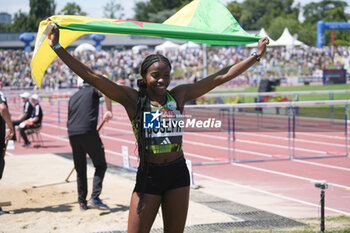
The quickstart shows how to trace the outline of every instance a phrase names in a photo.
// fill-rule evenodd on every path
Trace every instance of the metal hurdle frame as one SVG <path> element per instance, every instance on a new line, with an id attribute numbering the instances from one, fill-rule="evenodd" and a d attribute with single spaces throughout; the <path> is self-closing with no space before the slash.
<path id="1" fill-rule="evenodd" d="M 209 93 L 202 96 L 203 97 L 235 97 L 239 96 L 243 97 L 252 96 L 258 97 L 263 96 L 272 96 L 276 95 L 291 96 L 289 95 L 294 96 L 294 99 L 297 100 L 299 99 L 299 95 L 328 94 L 329 96 L 329 100 L 334 100 L 334 95 L 337 94 L 341 94 L 350 93 L 350 90 L 323 90 L 321 91 L 299 91 L 279 92 L 260 92 L 240 93 Z"/>
<path id="2" fill-rule="evenodd" d="M 227 136 L 228 144 L 228 161 L 221 161 L 197 162 L 192 165 L 204 165 L 223 164 L 227 164 L 243 162 L 255 162 L 275 160 L 291 160 L 291 151 L 289 148 L 289 154 L 288 158 L 274 158 L 262 159 L 240 160 L 236 159 L 236 133 L 235 114 L 235 110 L 237 109 L 246 107 L 253 108 L 268 106 L 275 107 L 288 107 L 291 103 L 284 103 L 281 102 L 277 103 L 259 103 L 237 104 L 220 104 L 198 105 L 186 105 L 184 109 L 191 109 L 208 107 L 211 109 L 227 109 L 228 115 L 228 132 Z M 290 116 L 288 120 L 290 122 Z M 290 124 L 288 127 L 290 128 Z M 232 132 L 232 137 L 231 135 Z"/>
<path id="3" fill-rule="evenodd" d="M 236 104 L 232 107 L 233 111 L 233 123 L 235 122 L 234 119 L 234 115 L 235 109 L 240 108 L 248 107 L 251 108 L 262 108 L 269 105 L 273 108 L 282 107 L 287 107 L 288 109 L 288 115 L 287 119 L 288 125 L 288 157 L 284 158 L 275 158 L 247 159 L 237 159 L 235 155 L 236 148 L 234 145 L 234 154 L 232 162 L 233 163 L 255 162 L 273 161 L 280 160 L 290 160 L 292 155 L 291 148 L 291 138 L 290 134 L 291 124 L 291 110 L 290 106 L 285 103 L 281 102 L 277 103 L 265 103 L 259 102 L 261 103 L 245 104 Z M 232 130 L 233 128 L 232 134 L 234 139 L 236 139 L 236 134 L 235 125 L 233 125 Z M 259 120 L 257 124 L 259 124 L 260 126 L 261 122 Z M 258 115 L 262 113 L 257 113 L 257 115 Z"/>
<path id="4" fill-rule="evenodd" d="M 61 135 L 61 118 L 60 120 L 61 112 L 61 101 L 67 101 L 70 99 L 66 98 L 57 98 L 57 115 L 58 131 L 58 137 L 67 137 L 63 135 Z"/>
<path id="5" fill-rule="evenodd" d="M 281 160 L 302 159 L 318 158 L 341 157 L 349 157 L 348 148 L 348 105 L 350 104 L 350 100 L 326 100 L 324 101 L 312 101 L 290 102 L 257 103 L 239 104 L 220 104 L 198 105 L 193 105 L 185 106 L 185 109 L 189 109 L 202 108 L 205 106 L 214 109 L 228 109 L 229 114 L 227 115 L 232 119 L 227 121 L 233 126 L 229 126 L 228 135 L 228 141 L 232 140 L 232 144 L 229 141 L 228 145 L 228 161 L 221 161 L 203 162 L 193 163 L 193 165 L 227 164 L 228 163 L 254 162 L 271 161 Z M 288 107 L 288 141 L 289 153 L 288 157 L 284 158 L 274 158 L 258 159 L 240 160 L 236 159 L 236 138 L 235 131 L 236 133 L 235 120 L 235 109 L 242 108 L 262 108 L 267 106 L 272 107 Z M 295 146 L 296 134 L 295 130 L 296 122 L 296 107 L 303 106 L 316 106 L 319 105 L 345 105 L 345 114 L 344 118 L 345 122 L 345 154 L 339 154 L 308 156 L 295 156 Z"/>
<path id="6" fill-rule="evenodd" d="M 308 102 L 310 102 L 316 104 L 314 105 L 321 103 L 329 104 L 329 106 L 340 105 L 344 105 L 344 121 L 345 130 L 344 128 L 345 140 L 345 154 L 330 154 L 324 155 L 304 156 L 296 156 L 295 153 L 295 123 L 294 123 L 292 128 L 293 136 L 293 159 L 303 159 L 324 158 L 343 157 L 347 157 L 349 156 L 348 149 L 348 105 L 350 104 L 350 100 L 331 100 L 327 101 L 311 101 L 299 102 L 302 103 L 302 106 L 309 106 L 313 105 Z M 295 122 L 295 111 L 293 111 L 293 118 Z M 331 112 L 331 107 L 330 110 Z"/>
<path id="7" fill-rule="evenodd" d="M 228 164 L 232 163 L 231 152 L 231 151 L 235 151 L 232 149 L 231 140 L 231 110 L 230 108 L 226 108 L 226 104 L 212 104 L 214 105 L 209 105 L 215 109 L 227 109 L 227 120 L 228 124 L 227 137 L 227 142 L 228 146 L 227 151 L 227 161 L 210 161 L 196 162 L 192 162 L 191 160 L 191 165 L 193 166 L 208 165 L 227 164 Z M 185 109 L 189 109 L 202 108 L 205 106 L 209 106 L 207 105 L 187 105 L 186 104 Z M 225 107 L 216 107 L 218 106 L 225 106 Z"/>

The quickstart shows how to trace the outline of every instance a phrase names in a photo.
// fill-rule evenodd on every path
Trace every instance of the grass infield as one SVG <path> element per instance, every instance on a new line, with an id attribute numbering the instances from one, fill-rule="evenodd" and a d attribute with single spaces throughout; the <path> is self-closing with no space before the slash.
<path id="1" fill-rule="evenodd" d="M 350 88 L 350 84 L 335 84 L 333 85 L 313 85 L 291 86 L 278 86 L 275 88 L 275 92 L 283 92 L 304 91 L 321 91 L 330 90 L 328 91 L 335 90 L 349 90 Z M 308 101 L 329 100 L 330 95 L 326 94 L 311 94 L 313 95 L 307 94 L 309 95 L 299 95 L 299 101 Z M 223 93 L 241 93 L 239 92 L 245 93 L 258 92 L 258 87 L 249 87 L 244 89 L 244 91 L 234 91 L 220 92 Z M 333 99 L 336 100 L 343 100 L 350 99 L 350 94 L 346 93 L 347 94 L 334 94 Z M 244 97 L 244 103 L 251 103 L 255 102 L 255 97 Z M 225 98 L 225 103 L 230 103 L 234 101 L 233 98 Z M 293 100 L 294 96 L 290 96 L 286 95 L 290 100 Z M 215 91 L 211 92 L 215 94 Z"/>
<path id="2" fill-rule="evenodd" d="M 315 233 L 320 232 L 320 219 L 316 218 L 312 218 L 310 219 L 296 219 L 300 222 L 302 222 L 306 224 L 305 226 L 285 229 L 262 230 L 251 231 L 234 231 L 234 233 L 245 233 L 249 232 L 262 233 L 286 233 L 284 232 L 293 233 Z M 326 217 L 325 220 L 325 231 L 323 232 L 330 233 L 350 233 L 350 216 L 338 216 L 334 217 Z"/>

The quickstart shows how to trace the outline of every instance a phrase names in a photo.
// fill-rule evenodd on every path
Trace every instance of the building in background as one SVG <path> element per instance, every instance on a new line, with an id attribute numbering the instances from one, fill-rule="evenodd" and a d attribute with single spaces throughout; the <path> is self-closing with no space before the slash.
<path id="1" fill-rule="evenodd" d="M 12 19 L 11 15 L 5 12 L 0 12 L 0 23 L 6 24 L 10 24 L 12 20 Z"/>

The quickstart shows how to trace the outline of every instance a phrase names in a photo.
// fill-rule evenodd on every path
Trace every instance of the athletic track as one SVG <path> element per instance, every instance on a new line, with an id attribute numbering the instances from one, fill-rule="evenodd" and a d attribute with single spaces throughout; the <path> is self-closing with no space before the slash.
<path id="1" fill-rule="evenodd" d="M 200 185 L 209 190 L 214 194 L 270 211 L 289 217 L 297 218 L 306 217 L 319 217 L 320 189 L 314 187 L 314 181 L 325 180 L 329 186 L 326 192 L 326 216 L 341 215 L 350 216 L 350 157 L 336 157 L 329 158 L 283 160 L 263 162 L 231 163 L 193 166 L 194 181 L 196 185 Z M 186 159 L 196 163 L 200 162 L 227 161 L 228 156 L 234 156 L 238 159 L 284 158 L 289 154 L 287 132 L 273 130 L 262 132 L 241 132 L 236 133 L 235 152 L 232 143 L 227 140 L 228 132 L 189 132 L 184 134 L 184 150 Z M 43 124 L 41 135 L 44 141 L 44 147 L 34 148 L 35 141 L 28 149 L 20 147 L 23 142 L 15 142 L 15 150 L 7 150 L 7 156 L 13 156 L 26 154 L 51 153 L 71 153 L 66 130 L 67 108 L 67 101 L 60 101 L 60 112 L 58 112 L 57 100 L 42 99 L 40 103 L 44 113 Z M 135 143 L 135 138 L 125 111 L 119 104 L 113 104 L 113 110 L 114 118 L 102 128 L 100 134 L 104 144 L 108 163 L 122 166 L 121 146 L 128 146 L 131 166 L 137 168 L 137 159 Z M 327 132 L 327 130 L 317 130 L 298 133 L 295 143 L 295 154 L 299 156 L 306 156 L 345 153 L 345 140 L 344 129 L 337 132 Z M 17 99 L 8 99 L 10 112 L 13 118 L 19 115 L 23 104 Z M 243 125 L 252 124 L 248 116 L 238 116 L 235 121 Z M 273 124 L 284 124 L 285 119 L 272 119 Z M 67 175 L 72 168 L 67 167 Z M 58 122 L 58 113 L 60 118 L 60 122 Z M 227 150 L 230 143 L 231 149 Z M 20 137 L 17 131 L 17 138 Z M 347 144 L 350 145 L 349 138 Z"/>

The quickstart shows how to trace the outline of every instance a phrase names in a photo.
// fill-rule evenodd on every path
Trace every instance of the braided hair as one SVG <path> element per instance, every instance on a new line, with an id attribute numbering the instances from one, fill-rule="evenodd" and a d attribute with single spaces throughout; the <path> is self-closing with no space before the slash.
<path id="1" fill-rule="evenodd" d="M 141 188 L 142 192 L 138 193 L 140 199 L 138 205 L 137 210 L 139 214 L 141 211 L 142 202 L 144 195 L 144 191 L 146 187 L 146 182 L 148 173 L 149 163 L 148 165 L 149 152 L 146 147 L 151 143 L 151 138 L 145 138 L 145 130 L 143 126 L 143 111 L 150 111 L 150 99 L 148 95 L 147 90 L 146 78 L 148 70 L 154 63 L 159 62 L 163 62 L 168 65 L 171 70 L 171 65 L 168 59 L 162 55 L 158 54 L 151 54 L 145 58 L 141 65 L 140 72 L 142 79 L 138 79 L 137 82 L 139 89 L 138 93 L 137 108 L 134 120 L 134 124 L 137 131 L 137 137 L 138 153 L 140 162 L 139 167 L 139 171 L 137 175 L 137 182 L 142 184 Z"/>

